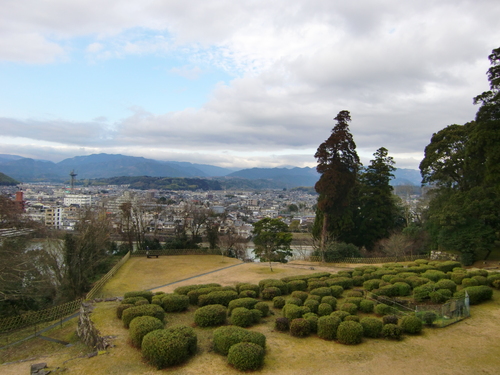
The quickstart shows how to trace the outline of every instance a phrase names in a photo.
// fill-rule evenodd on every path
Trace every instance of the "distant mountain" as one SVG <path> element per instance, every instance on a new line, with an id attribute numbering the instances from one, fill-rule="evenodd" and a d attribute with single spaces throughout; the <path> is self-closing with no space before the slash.
<path id="1" fill-rule="evenodd" d="M 280 183 L 283 188 L 289 188 L 301 186 L 313 186 L 319 178 L 319 174 L 317 173 L 315 168 L 306 167 L 302 168 L 295 167 L 290 169 L 286 168 L 256 168 L 246 169 L 231 173 L 227 177 L 235 177 L 249 179 L 253 180 L 257 179 L 272 180 L 278 183 Z"/>
<path id="2" fill-rule="evenodd" d="M 18 184 L 19 184 L 19 182 L 12 178 L 0 172 L 0 186 L 14 186 Z"/>

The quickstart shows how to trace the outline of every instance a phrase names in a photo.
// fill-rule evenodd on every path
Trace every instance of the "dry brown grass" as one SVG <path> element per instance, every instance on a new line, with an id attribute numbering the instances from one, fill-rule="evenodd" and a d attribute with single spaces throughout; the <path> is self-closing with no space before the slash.
<path id="1" fill-rule="evenodd" d="M 500 324 L 500 291 L 495 291 L 494 300 L 472 307 L 472 318 L 443 329 L 425 329 L 423 335 L 407 337 L 400 343 L 378 339 L 365 339 L 361 345 L 347 346 L 322 340 L 314 336 L 302 339 L 294 338 L 287 334 L 273 331 L 274 318 L 280 314 L 275 309 L 276 316 L 265 319 L 263 323 L 251 328 L 266 335 L 268 345 L 263 369 L 255 374 L 353 374 L 391 374 L 420 375 L 428 373 L 443 375 L 497 374 L 500 363 L 500 341 L 498 335 Z M 211 351 L 212 328 L 196 329 L 199 340 L 199 353 L 183 366 L 158 371 L 142 361 L 141 352 L 128 344 L 128 332 L 114 315 L 117 302 L 99 303 L 93 314 L 93 318 L 103 335 L 115 335 L 115 346 L 102 355 L 91 358 L 77 358 L 86 350 L 80 346 L 61 349 L 59 353 L 25 363 L 0 367 L 0 374 L 15 374 L 28 373 L 29 363 L 46 362 L 51 366 L 65 367 L 68 374 L 156 374 L 161 373 L 187 375 L 194 374 L 215 375 L 240 374 L 228 366 L 225 358 Z M 256 282 L 264 278 L 280 278 L 288 275 L 318 272 L 318 268 L 312 270 L 295 265 L 280 265 L 272 275 L 264 264 L 245 264 L 188 281 L 182 284 L 217 282 L 226 285 L 237 281 Z M 168 326 L 177 323 L 192 325 L 194 308 L 187 312 L 179 314 L 167 314 Z M 172 276 L 179 264 L 171 261 L 162 271 Z M 141 264 L 151 260 L 142 259 L 135 262 L 135 274 L 141 268 Z M 180 284 L 176 284 L 162 289 L 169 292 Z M 191 268 L 193 261 L 192 257 L 187 262 Z M 152 275 L 143 275 L 147 279 Z M 121 277 L 128 277 L 125 272 Z"/>

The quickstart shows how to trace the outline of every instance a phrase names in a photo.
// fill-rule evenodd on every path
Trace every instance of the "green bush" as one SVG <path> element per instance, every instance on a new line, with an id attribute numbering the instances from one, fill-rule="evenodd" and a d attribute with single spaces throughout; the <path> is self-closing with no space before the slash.
<path id="1" fill-rule="evenodd" d="M 262 333 L 250 331 L 240 327 L 234 326 L 224 326 L 218 328 L 214 330 L 213 335 L 213 347 L 216 352 L 223 355 L 228 355 L 228 352 L 231 346 L 241 342 L 251 342 L 260 345 L 264 350 L 266 343 L 266 337 Z"/>
<path id="2" fill-rule="evenodd" d="M 352 288 L 353 284 L 353 280 L 351 278 L 345 277 L 339 277 L 335 278 L 332 278 L 325 280 L 328 286 L 332 286 L 336 285 L 338 286 L 342 286 L 344 290 Z"/>
<path id="3" fill-rule="evenodd" d="M 472 279 L 475 279 L 478 283 L 478 285 L 488 285 L 488 281 L 486 277 L 477 275 L 479 276 L 473 276 Z"/>
<path id="4" fill-rule="evenodd" d="M 319 317 L 317 321 L 317 333 L 319 337 L 325 340 L 333 340 L 337 338 L 337 331 L 338 327 L 342 321 L 340 317 L 331 315 L 327 316 Z"/>
<path id="5" fill-rule="evenodd" d="M 310 291 L 310 294 L 313 295 L 318 295 L 322 297 L 325 296 L 330 296 L 332 295 L 332 291 L 330 287 L 319 287 L 321 288 L 316 288 Z"/>
<path id="6" fill-rule="evenodd" d="M 344 318 L 344 321 L 351 321 L 360 322 L 360 317 L 356 315 L 349 315 Z"/>
<path id="7" fill-rule="evenodd" d="M 150 304 L 146 305 L 134 306 L 123 311 L 122 316 L 122 320 L 125 327 L 128 328 L 130 323 L 135 317 L 142 316 L 152 316 L 159 319 L 160 321 L 164 321 L 165 316 L 165 312 L 162 307 L 154 304 Z"/>
<path id="8" fill-rule="evenodd" d="M 318 308 L 320 304 L 321 303 L 313 299 L 308 299 L 304 302 L 304 306 L 308 307 L 309 308 L 311 312 L 316 313 L 318 312 Z"/>
<path id="9" fill-rule="evenodd" d="M 137 302 L 142 301 L 146 301 L 148 304 L 149 302 L 146 298 L 139 296 L 135 296 L 137 297 L 132 297 L 124 298 L 121 302 L 121 304 L 128 304 L 135 305 Z"/>
<path id="10" fill-rule="evenodd" d="M 208 305 L 198 308 L 195 312 L 194 317 L 194 321 L 197 326 L 202 327 L 208 327 L 221 325 L 226 323 L 227 311 L 226 307 L 222 305 L 218 304 Z"/>
<path id="11" fill-rule="evenodd" d="M 296 290 L 291 293 L 291 297 L 296 298 L 298 298 L 303 302 L 307 299 L 309 295 L 308 293 L 304 291 Z"/>
<path id="12" fill-rule="evenodd" d="M 145 290 L 141 291 L 134 291 L 126 292 L 124 295 L 124 299 L 136 297 L 141 297 L 147 300 L 148 300 L 149 303 L 151 303 L 153 295 L 153 292 Z"/>
<path id="13" fill-rule="evenodd" d="M 123 311 L 129 308 L 134 306 L 134 304 L 119 304 L 116 310 L 116 315 L 118 319 L 121 319 L 122 317 Z"/>
<path id="14" fill-rule="evenodd" d="M 314 300 L 320 302 L 321 302 L 322 297 L 318 295 L 308 295 L 307 300 L 306 298 L 306 302 L 308 300 Z"/>
<path id="15" fill-rule="evenodd" d="M 365 280 L 363 276 L 353 276 L 352 278 L 353 282 L 353 286 L 362 286 Z"/>
<path id="16" fill-rule="evenodd" d="M 399 320 L 397 315 L 384 315 L 382 319 L 384 325 L 387 324 L 393 324 L 397 325 Z"/>
<path id="17" fill-rule="evenodd" d="M 452 280 L 446 279 L 442 279 L 440 280 L 434 284 L 434 288 L 435 290 L 442 289 L 447 289 L 452 293 L 454 293 L 455 292 L 457 288 L 457 284 Z"/>
<path id="18" fill-rule="evenodd" d="M 401 327 L 403 331 L 403 332 L 411 334 L 417 334 L 421 333 L 423 324 L 421 320 L 417 317 L 413 316 L 404 316 L 401 320 Z"/>
<path id="19" fill-rule="evenodd" d="M 230 315 L 232 314 L 232 310 L 238 307 L 244 307 L 248 309 L 253 309 L 258 302 L 258 300 L 253 298 L 239 298 L 233 300 L 229 302 L 228 307 L 228 314 Z"/>
<path id="20" fill-rule="evenodd" d="M 159 369 L 172 366 L 178 365 L 184 362 L 196 352 L 197 342 L 196 335 L 191 327 L 174 327 L 172 328 L 155 330 L 145 335 L 142 342 L 142 353 L 145 359 L 151 364 Z"/>
<path id="21" fill-rule="evenodd" d="M 283 316 L 286 317 L 291 320 L 298 318 L 300 318 L 306 313 L 311 311 L 308 307 L 304 306 L 299 306 L 291 304 L 288 304 L 283 307 L 282 312 Z"/>
<path id="22" fill-rule="evenodd" d="M 467 278 L 467 273 L 464 271 L 455 271 L 450 274 L 450 277 L 453 282 L 458 285 L 461 285 L 464 278 Z"/>
<path id="23" fill-rule="evenodd" d="M 279 309 L 283 308 L 286 303 L 286 301 L 285 297 L 279 296 L 275 296 L 272 301 L 273 303 L 273 307 L 275 308 L 279 308 Z"/>
<path id="24" fill-rule="evenodd" d="M 281 290 L 277 287 L 267 287 L 261 291 L 261 295 L 262 299 L 267 300 L 272 300 L 276 297 L 279 296 L 283 295 L 282 294 Z"/>
<path id="25" fill-rule="evenodd" d="M 329 277 L 331 274 L 328 272 L 320 272 L 316 273 L 307 275 L 300 275 L 288 276 L 281 279 L 282 281 L 287 282 L 293 281 L 296 280 L 307 280 L 305 281 L 312 279 L 319 279 L 323 277 Z"/>
<path id="26" fill-rule="evenodd" d="M 221 287 L 221 285 L 216 283 L 212 283 L 208 284 L 195 284 L 184 286 L 179 287 L 174 290 L 174 293 L 177 294 L 188 295 L 189 291 L 203 288 L 208 288 Z"/>
<path id="27" fill-rule="evenodd" d="M 454 297 L 461 298 L 465 297 L 465 292 L 466 290 L 469 296 L 469 301 L 471 305 L 475 305 L 480 303 L 491 299 L 494 291 L 490 287 L 483 285 L 480 286 L 473 286 L 467 287 L 454 294 Z"/>
<path id="28" fill-rule="evenodd" d="M 286 300 L 285 304 L 294 304 L 298 306 L 302 306 L 303 304 L 303 300 L 299 298 L 293 297 L 287 297 Z"/>
<path id="29" fill-rule="evenodd" d="M 363 298 L 363 293 L 361 291 L 357 290 L 350 290 L 345 293 L 345 297 Z"/>
<path id="30" fill-rule="evenodd" d="M 363 299 L 364 298 L 358 297 L 349 297 L 344 300 L 344 303 L 351 303 L 355 305 L 359 309 L 360 304 Z"/>
<path id="31" fill-rule="evenodd" d="M 251 290 L 243 290 L 245 291 L 241 291 L 238 295 L 238 298 L 257 298 L 258 294 L 255 291 Z"/>
<path id="32" fill-rule="evenodd" d="M 383 281 L 380 279 L 372 279 L 365 281 L 363 284 L 363 288 L 367 290 L 367 291 L 371 291 L 379 288 L 380 284 Z"/>
<path id="33" fill-rule="evenodd" d="M 471 270 L 467 272 L 468 277 L 471 278 L 475 276 L 480 276 L 487 277 L 488 275 L 488 271 L 486 270 L 481 269 L 477 269 L 475 270 Z"/>
<path id="34" fill-rule="evenodd" d="M 334 285 L 330 287 L 331 291 L 332 291 L 331 295 L 336 298 L 340 298 L 342 295 L 344 291 L 344 289 L 342 286 L 338 285 Z"/>
<path id="35" fill-rule="evenodd" d="M 307 313 L 303 315 L 303 318 L 307 320 L 309 322 L 310 326 L 310 332 L 312 333 L 316 333 L 317 331 L 317 323 L 319 318 L 317 314 L 310 312 L 312 313 Z"/>
<path id="36" fill-rule="evenodd" d="M 330 315 L 333 311 L 333 309 L 331 305 L 327 303 L 320 303 L 318 307 L 318 315 L 321 316 L 326 316 Z"/>
<path id="37" fill-rule="evenodd" d="M 356 315 L 358 310 L 358 308 L 355 304 L 346 302 L 342 304 L 339 309 L 342 311 L 346 311 L 347 312 L 351 315 Z"/>
<path id="38" fill-rule="evenodd" d="M 435 304 L 442 304 L 444 303 L 451 298 L 452 294 L 449 289 L 439 289 L 437 290 L 429 293 L 430 300 Z"/>
<path id="39" fill-rule="evenodd" d="M 309 335 L 311 331 L 310 325 L 309 321 L 303 318 L 296 318 L 298 319 L 293 319 L 290 323 L 290 332 L 292 336 L 299 337 L 305 337 Z"/>
<path id="40" fill-rule="evenodd" d="M 348 312 L 344 311 L 335 311 L 329 316 L 334 316 L 339 317 L 339 319 L 341 319 L 342 322 L 347 316 L 352 315 Z"/>
<path id="41" fill-rule="evenodd" d="M 397 340 L 401 340 L 402 336 L 402 328 L 395 324 L 389 323 L 383 326 L 382 331 L 382 336 L 387 339 Z"/>
<path id="42" fill-rule="evenodd" d="M 164 323 L 158 319 L 154 317 L 148 316 L 140 316 L 133 319 L 130 324 L 129 334 L 133 347 L 141 348 L 142 341 L 145 335 L 152 331 L 164 328 Z"/>
<path id="43" fill-rule="evenodd" d="M 435 284 L 431 282 L 427 283 L 427 284 L 414 288 L 413 293 L 413 297 L 416 302 L 421 302 L 425 300 L 430 298 L 430 293 L 434 290 L 434 286 Z"/>
<path id="44" fill-rule="evenodd" d="M 154 295 L 151 302 L 153 304 L 160 305 L 161 307 L 162 303 L 162 295 Z"/>
<path id="45" fill-rule="evenodd" d="M 478 286 L 479 284 L 478 280 L 477 280 L 473 278 L 464 278 L 462 281 L 462 285 L 464 288 L 467 287 L 474 286 Z"/>
<path id="46" fill-rule="evenodd" d="M 366 317 L 362 319 L 361 318 L 360 322 L 363 328 L 363 333 L 365 337 L 374 338 L 378 338 L 381 334 L 383 326 L 384 325 L 382 321 L 376 318 L 370 317 Z"/>
<path id="47" fill-rule="evenodd" d="M 407 283 L 409 283 L 413 289 L 426 284 L 429 283 L 429 279 L 417 276 L 410 276 L 405 279 Z"/>
<path id="48" fill-rule="evenodd" d="M 252 312 L 248 309 L 244 307 L 238 307 L 233 310 L 231 317 L 231 323 L 236 326 L 243 327 L 248 327 L 254 324 L 255 318 L 255 317 Z"/>
<path id="49" fill-rule="evenodd" d="M 187 310 L 189 306 L 189 297 L 185 295 L 171 294 L 165 294 L 162 298 L 162 305 L 163 309 L 167 312 L 179 312 Z"/>
<path id="50" fill-rule="evenodd" d="M 442 279 L 446 278 L 446 274 L 444 272 L 436 270 L 429 270 L 420 275 L 422 276 L 420 277 L 426 278 L 434 282 L 436 282 Z"/>
<path id="51" fill-rule="evenodd" d="M 262 317 L 265 317 L 269 315 L 270 310 L 269 305 L 265 302 L 259 302 L 255 304 L 254 309 L 261 311 L 262 315 Z"/>
<path id="52" fill-rule="evenodd" d="M 327 283 L 325 281 L 321 280 L 308 280 L 308 290 L 311 291 L 315 289 L 324 287 L 328 287 Z"/>
<path id="53" fill-rule="evenodd" d="M 358 344 L 362 342 L 363 332 L 363 327 L 360 323 L 352 321 L 342 321 L 338 327 L 337 332 L 337 339 L 341 344 L 352 345 Z"/>
<path id="54" fill-rule="evenodd" d="M 288 318 L 284 317 L 280 317 L 275 319 L 275 329 L 279 331 L 288 331 L 289 329 L 290 321 Z"/>
<path id="55" fill-rule="evenodd" d="M 364 313 L 372 313 L 374 310 L 375 305 L 373 301 L 365 299 L 364 299 L 360 302 L 359 309 L 360 311 Z"/>
<path id="56" fill-rule="evenodd" d="M 381 296 L 394 297 L 399 295 L 399 288 L 395 285 L 389 283 L 388 285 L 383 285 L 383 287 L 381 282 L 381 287 L 372 291 L 372 293 L 378 296 Z"/>
<path id="57" fill-rule="evenodd" d="M 336 309 L 337 305 L 337 300 L 335 297 L 331 296 L 325 296 L 321 298 L 321 303 L 325 303 L 329 304 L 332 308 L 334 310 Z"/>
<path id="58" fill-rule="evenodd" d="M 244 284 L 239 284 L 237 287 L 237 292 L 239 293 L 250 290 L 255 292 L 256 294 L 256 296 L 258 296 L 260 291 L 260 287 L 258 285 L 249 283 L 242 283 Z"/>
<path id="59" fill-rule="evenodd" d="M 261 319 L 263 316 L 263 314 L 261 310 L 254 308 L 255 309 L 250 309 L 251 315 L 252 313 L 253 323 L 256 324 L 260 323 Z"/>
<path id="60" fill-rule="evenodd" d="M 304 280 L 293 280 L 287 283 L 289 292 L 300 291 L 306 291 L 307 289 L 307 282 Z"/>
<path id="61" fill-rule="evenodd" d="M 289 293 L 288 288 L 288 284 L 285 282 L 281 280 L 273 279 L 264 279 L 259 282 L 259 287 L 261 291 L 262 291 L 267 288 L 271 287 L 275 287 L 280 289 L 280 295 L 286 295 Z"/>
<path id="62" fill-rule="evenodd" d="M 230 347 L 228 354 L 228 363 L 238 370 L 241 371 L 250 371 L 259 369 L 263 365 L 264 359 L 265 351 L 260 345 L 249 342 L 240 342 Z"/>
<path id="63" fill-rule="evenodd" d="M 404 282 L 400 282 L 398 281 L 393 284 L 398 290 L 397 296 L 409 296 L 411 293 L 411 287 L 408 283 Z"/>
<path id="64" fill-rule="evenodd" d="M 238 298 L 238 295 L 236 291 L 227 290 L 225 291 L 215 291 L 199 296 L 198 305 L 203 306 L 215 304 L 220 304 L 228 307 L 230 301 Z"/>
<path id="65" fill-rule="evenodd" d="M 378 303 L 375 307 L 374 310 L 375 314 L 379 315 L 380 316 L 388 315 L 392 313 L 392 309 L 391 307 L 387 305 L 382 303 Z"/>
<path id="66" fill-rule="evenodd" d="M 431 326 L 437 318 L 437 314 L 431 311 L 427 311 L 422 315 L 422 319 L 427 325 Z"/>

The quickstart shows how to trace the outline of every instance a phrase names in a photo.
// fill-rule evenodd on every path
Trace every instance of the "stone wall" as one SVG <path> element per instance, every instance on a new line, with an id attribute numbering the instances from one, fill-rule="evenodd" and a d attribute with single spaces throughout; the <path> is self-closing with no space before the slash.
<path id="1" fill-rule="evenodd" d="M 112 347 L 111 340 L 110 336 L 101 336 L 100 332 L 94 325 L 91 319 L 91 314 L 94 307 L 92 303 L 82 303 L 80 311 L 79 319 L 77 329 L 77 333 L 80 339 L 88 346 L 98 351 L 102 351 L 109 347 Z"/>

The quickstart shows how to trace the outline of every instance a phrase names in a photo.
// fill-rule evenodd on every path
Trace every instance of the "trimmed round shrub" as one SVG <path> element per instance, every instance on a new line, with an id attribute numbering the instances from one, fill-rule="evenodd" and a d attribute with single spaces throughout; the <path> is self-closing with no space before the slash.
<path id="1" fill-rule="evenodd" d="M 123 311 L 129 308 L 135 306 L 132 304 L 121 304 L 117 307 L 116 312 L 117 318 L 121 319 L 122 317 Z"/>
<path id="2" fill-rule="evenodd" d="M 263 314 L 261 310 L 254 308 L 255 309 L 250 309 L 250 311 L 252 314 L 253 319 L 253 323 L 256 324 L 260 323 L 261 319 L 263 316 Z"/>
<path id="3" fill-rule="evenodd" d="M 245 291 L 241 291 L 238 295 L 239 298 L 256 298 L 258 295 L 255 291 L 251 290 L 243 290 Z"/>
<path id="4" fill-rule="evenodd" d="M 468 277 L 471 278 L 475 276 L 480 276 L 487 277 L 488 275 L 488 271 L 486 270 L 481 269 L 477 269 L 475 270 L 471 270 L 467 272 Z"/>
<path id="5" fill-rule="evenodd" d="M 396 286 L 392 284 L 384 285 L 382 286 L 382 283 L 380 283 L 381 287 L 378 289 L 372 290 L 372 293 L 378 296 L 381 296 L 394 297 L 399 295 L 399 288 Z"/>
<path id="6" fill-rule="evenodd" d="M 397 296 L 409 296 L 411 293 L 411 287 L 408 283 L 404 282 L 397 282 L 392 285 L 398 289 Z M 448 280 L 446 281 L 450 281 L 452 280 Z"/>
<path id="7" fill-rule="evenodd" d="M 289 331 L 290 321 L 288 318 L 284 317 L 280 317 L 275 319 L 275 329 L 279 331 Z"/>
<path id="8" fill-rule="evenodd" d="M 231 317 L 231 323 L 236 326 L 243 327 L 248 327 L 254 324 L 255 318 L 252 312 L 248 309 L 244 307 L 238 307 L 233 310 Z M 260 320 L 260 315 L 259 318 Z"/>
<path id="9" fill-rule="evenodd" d="M 151 364 L 159 369 L 177 365 L 184 362 L 196 352 L 197 340 L 196 336 L 192 328 L 188 327 L 174 327 L 174 328 L 154 330 L 145 335 L 142 342 L 142 353 L 145 359 Z"/>
<path id="10" fill-rule="evenodd" d="M 413 289 L 426 284 L 429 283 L 429 279 L 420 277 L 418 276 L 411 276 L 406 278 L 406 282 L 410 284 Z"/>
<path id="11" fill-rule="evenodd" d="M 141 316 L 133 319 L 130 324 L 129 333 L 132 345 L 138 348 L 141 348 L 142 341 L 145 335 L 152 331 L 164 328 L 164 323 L 158 319 L 154 317 L 148 316 Z"/>
<path id="12" fill-rule="evenodd" d="M 446 278 L 446 274 L 444 272 L 436 270 L 429 270 L 420 275 L 422 276 L 420 277 L 426 278 L 434 282 L 436 282 L 442 279 Z"/>
<path id="13" fill-rule="evenodd" d="M 474 286 L 478 286 L 479 284 L 478 280 L 477 280 L 473 278 L 467 278 L 469 277 L 462 279 L 462 285 L 465 289 L 465 287 Z"/>
<path id="14" fill-rule="evenodd" d="M 332 291 L 330 287 L 322 287 L 311 290 L 310 293 L 312 295 L 318 295 L 322 297 L 325 296 L 330 296 L 332 295 Z"/>
<path id="15" fill-rule="evenodd" d="M 238 294 L 236 291 L 228 290 L 222 291 L 214 291 L 204 295 L 199 296 L 198 303 L 199 306 L 202 306 L 216 304 L 220 304 L 228 307 L 230 301 L 238 298 Z"/>
<path id="16" fill-rule="evenodd" d="M 461 285 L 464 278 L 467 278 L 467 273 L 464 271 L 455 271 L 450 274 L 450 278 L 455 284 L 460 285 Z"/>
<path id="17" fill-rule="evenodd" d="M 189 306 L 189 297 L 185 295 L 171 294 L 165 294 L 162 298 L 162 305 L 163 309 L 167 312 L 179 312 L 187 310 Z"/>
<path id="18" fill-rule="evenodd" d="M 187 295 L 189 291 L 202 288 L 214 288 L 221 287 L 221 285 L 216 283 L 211 283 L 207 284 L 195 284 L 184 286 L 179 287 L 174 290 L 174 293 L 177 294 Z"/>
<path id="19" fill-rule="evenodd" d="M 397 325 L 399 320 L 397 316 L 395 315 L 384 315 L 382 319 L 384 325 L 389 324 L 393 324 Z"/>
<path id="20" fill-rule="evenodd" d="M 258 302 L 258 300 L 253 298 L 239 298 L 229 302 L 228 307 L 228 313 L 230 316 L 232 312 L 235 308 L 240 307 L 244 307 L 248 309 L 253 309 L 254 307 Z"/>
<path id="21" fill-rule="evenodd" d="M 307 282 L 304 280 L 293 280 L 287 283 L 289 292 L 300 291 L 306 291 L 307 289 Z"/>
<path id="22" fill-rule="evenodd" d="M 336 298 L 340 298 L 342 295 L 344 291 L 344 289 L 342 286 L 338 285 L 334 285 L 330 287 L 331 291 L 332 291 L 331 295 Z"/>
<path id="23" fill-rule="evenodd" d="M 137 302 L 144 301 L 148 303 L 150 302 L 145 298 L 140 296 L 135 296 L 137 297 L 132 297 L 124 298 L 121 302 L 121 304 L 130 304 L 135 305 Z"/>
<path id="24" fill-rule="evenodd" d="M 360 317 L 356 315 L 349 315 L 344 318 L 344 321 L 351 321 L 360 322 Z"/>
<path id="25" fill-rule="evenodd" d="M 291 304 L 287 304 L 283 307 L 282 312 L 283 316 L 291 320 L 302 317 L 303 313 L 301 307 Z"/>
<path id="26" fill-rule="evenodd" d="M 365 281 L 363 284 L 363 288 L 367 290 L 367 291 L 371 291 L 379 288 L 380 284 L 383 281 L 380 279 L 372 279 Z"/>
<path id="27" fill-rule="evenodd" d="M 317 314 L 310 312 L 312 313 L 307 313 L 303 315 L 303 318 L 307 320 L 309 322 L 310 326 L 310 332 L 312 333 L 316 333 L 317 331 L 317 323 L 319 318 Z"/>
<path id="28" fill-rule="evenodd" d="M 224 326 L 218 328 L 214 330 L 213 335 L 213 347 L 216 352 L 223 355 L 227 356 L 230 348 L 234 345 L 241 342 L 251 342 L 257 344 L 265 350 L 266 341 L 266 337 L 262 333 L 250 331 L 240 327 L 234 326 Z"/>
<path id="29" fill-rule="evenodd" d="M 374 311 L 378 316 L 388 315 L 392 313 L 392 308 L 386 304 L 380 303 L 375 306 Z"/>
<path id="30" fill-rule="evenodd" d="M 317 333 L 319 337 L 325 340 L 333 340 L 337 338 L 337 330 L 342 321 L 340 317 L 331 315 L 327 316 L 319 317 L 317 323 Z"/>
<path id="31" fill-rule="evenodd" d="M 436 291 L 434 291 L 429 293 L 430 300 L 435 304 L 442 304 L 446 302 L 447 300 L 451 298 L 452 294 L 449 289 L 440 289 Z"/>
<path id="32" fill-rule="evenodd" d="M 147 300 L 150 302 L 152 301 L 153 293 L 153 292 L 145 290 L 141 291 L 134 291 L 126 292 L 124 295 L 124 299 L 125 299 L 133 297 L 141 297 Z"/>
<path id="33" fill-rule="evenodd" d="M 345 293 L 346 298 L 347 297 L 350 297 L 359 298 L 363 297 L 363 293 L 357 290 L 350 290 Z"/>
<path id="34" fill-rule="evenodd" d="M 389 323 L 384 325 L 381 332 L 383 337 L 387 339 L 396 340 L 401 340 L 403 332 L 401 328 L 397 325 L 395 324 Z"/>
<path id="35" fill-rule="evenodd" d="M 362 286 L 365 280 L 363 276 L 353 276 L 352 278 L 353 282 L 353 286 Z"/>
<path id="36" fill-rule="evenodd" d="M 264 279 L 259 282 L 259 286 L 261 290 L 262 291 L 267 288 L 271 287 L 275 287 L 280 289 L 280 295 L 287 295 L 288 293 L 288 284 L 281 280 L 271 279 Z"/>
<path id="37" fill-rule="evenodd" d="M 134 306 L 123 311 L 122 316 L 122 320 L 125 327 L 128 328 L 131 321 L 135 318 L 139 316 L 152 316 L 160 320 L 160 321 L 164 321 L 165 316 L 165 312 L 162 307 L 154 304 L 150 304 L 146 305 Z"/>
<path id="38" fill-rule="evenodd" d="M 335 297 L 331 296 L 325 296 L 321 298 L 321 303 L 325 303 L 329 304 L 332 308 L 334 310 L 336 309 L 337 305 L 337 300 Z"/>
<path id="39" fill-rule="evenodd" d="M 486 277 L 482 276 L 473 276 L 472 279 L 475 279 L 478 283 L 480 285 L 488 285 L 488 281 Z"/>
<path id="40" fill-rule="evenodd" d="M 151 303 L 153 304 L 160 305 L 161 307 L 162 303 L 162 296 L 164 295 L 156 295 L 154 296 L 153 297 Z"/>
<path id="41" fill-rule="evenodd" d="M 291 297 L 287 297 L 286 300 L 285 304 L 294 304 L 298 306 L 302 306 L 303 304 L 303 300 L 299 298 Z"/>
<path id="42" fill-rule="evenodd" d="M 305 337 L 309 335 L 311 331 L 310 325 L 309 321 L 303 318 L 296 318 L 298 319 L 293 319 L 290 323 L 290 332 L 292 336 L 299 337 Z"/>
<path id="43" fill-rule="evenodd" d="M 197 326 L 202 327 L 218 326 L 226 323 L 227 314 L 227 310 L 225 306 L 218 304 L 208 305 L 198 308 L 195 312 L 194 317 L 194 321 Z"/>
<path id="44" fill-rule="evenodd" d="M 335 311 L 331 313 L 330 316 L 335 316 L 340 318 L 342 322 L 347 316 L 352 315 L 345 311 Z"/>
<path id="45" fill-rule="evenodd" d="M 283 308 L 286 303 L 286 301 L 285 297 L 279 296 L 275 296 L 272 301 L 273 303 L 273 307 L 275 308 L 279 308 L 279 309 Z"/>
<path id="46" fill-rule="evenodd" d="M 358 310 L 358 308 L 355 304 L 351 303 L 344 303 L 340 306 L 339 310 L 348 312 L 351 315 L 356 315 Z"/>
<path id="47" fill-rule="evenodd" d="M 358 344 L 362 342 L 363 332 L 363 327 L 360 323 L 352 321 L 342 321 L 338 327 L 337 332 L 337 339 L 341 344 L 350 345 L 354 345 Z"/>
<path id="48" fill-rule="evenodd" d="M 456 283 L 454 281 L 447 279 L 442 279 L 437 282 L 434 285 L 435 290 L 443 289 L 447 289 L 452 293 L 454 293 L 456 291 L 457 287 Z"/>
<path id="49" fill-rule="evenodd" d="M 315 289 L 324 287 L 328 287 L 328 285 L 325 281 L 321 280 L 316 280 L 318 279 L 312 280 L 313 279 L 309 280 L 308 281 L 308 290 L 311 291 Z"/>
<path id="50" fill-rule="evenodd" d="M 261 295 L 262 299 L 267 300 L 272 300 L 276 297 L 279 296 L 283 295 L 282 294 L 281 290 L 277 287 L 267 287 L 261 291 Z"/>
<path id="51" fill-rule="evenodd" d="M 374 338 L 378 338 L 381 334 L 383 326 L 384 325 L 382 321 L 376 318 L 370 317 L 366 317 L 362 319 L 361 318 L 360 322 L 363 328 L 363 334 L 365 337 Z"/>
<path id="52" fill-rule="evenodd" d="M 351 303 L 355 305 L 359 309 L 360 304 L 363 299 L 364 298 L 358 297 L 349 297 L 344 300 L 344 303 Z"/>
<path id="53" fill-rule="evenodd" d="M 466 290 L 469 296 L 469 301 L 471 305 L 475 305 L 480 303 L 491 299 L 493 294 L 493 290 L 487 286 L 482 285 L 480 286 L 475 286 L 467 287 L 454 294 L 454 297 L 461 298 L 465 297 L 465 292 Z"/>
<path id="54" fill-rule="evenodd" d="M 250 290 L 255 292 L 257 297 L 259 295 L 260 289 L 258 285 L 249 283 L 242 283 L 244 284 L 239 284 L 237 287 L 237 292 L 240 293 Z"/>
<path id="55" fill-rule="evenodd" d="M 436 313 L 431 311 L 427 311 L 422 315 L 422 319 L 426 325 L 427 325 L 431 326 L 437 318 L 437 314 Z"/>
<path id="56" fill-rule="evenodd" d="M 423 326 L 422 322 L 418 317 L 412 316 L 404 316 L 401 320 L 401 327 L 403 331 L 404 332 L 410 334 L 417 334 L 421 333 Z"/>
<path id="57" fill-rule="evenodd" d="M 318 315 L 321 316 L 326 316 L 330 315 L 333 311 L 333 309 L 331 305 L 327 303 L 320 303 L 318 307 Z"/>
<path id="58" fill-rule="evenodd" d="M 342 288 L 344 289 L 348 289 L 352 288 L 353 284 L 353 280 L 351 278 L 345 277 L 339 277 L 335 278 L 332 278 L 325 280 L 328 285 L 330 287 L 335 285 L 344 287 Z"/>
<path id="59" fill-rule="evenodd" d="M 262 315 L 262 317 L 265 317 L 269 315 L 270 309 L 269 304 L 265 302 L 257 302 L 254 307 L 254 309 L 261 311 Z"/>
<path id="60" fill-rule="evenodd" d="M 321 303 L 316 300 L 312 299 L 308 299 L 304 302 L 304 306 L 308 307 L 309 308 L 311 312 L 316 313 L 318 312 L 318 308 L 320 304 Z"/>
<path id="61" fill-rule="evenodd" d="M 309 295 L 308 293 L 304 291 L 296 290 L 291 293 L 291 297 L 295 298 L 299 298 L 303 303 L 307 299 Z"/>
<path id="62" fill-rule="evenodd" d="M 256 370 L 262 367 L 264 360 L 265 350 L 259 345 L 249 342 L 242 342 L 234 345 L 229 349 L 228 356 L 228 363 L 238 370 L 241 371 L 247 371 Z"/>
<path id="63" fill-rule="evenodd" d="M 361 299 L 359 306 L 359 310 L 364 313 L 372 313 L 374 310 L 375 303 L 373 301 L 365 299 L 363 299 L 362 301 Z"/>
<path id="64" fill-rule="evenodd" d="M 434 290 L 434 283 L 428 283 L 415 288 L 414 287 L 413 293 L 413 297 L 415 301 L 420 302 L 430 298 L 429 294 Z"/>
<path id="65" fill-rule="evenodd" d="M 314 300 L 320 302 L 321 302 L 322 296 L 316 295 L 308 295 L 308 296 L 306 300 L 306 301 L 309 300 Z"/>

